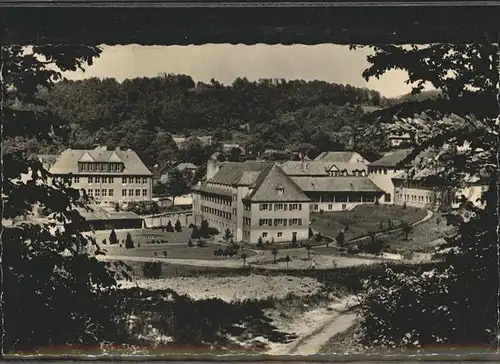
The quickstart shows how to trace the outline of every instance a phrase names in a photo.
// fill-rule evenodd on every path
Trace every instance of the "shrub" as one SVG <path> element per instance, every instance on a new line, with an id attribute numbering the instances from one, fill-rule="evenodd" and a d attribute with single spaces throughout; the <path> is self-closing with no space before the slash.
<path id="1" fill-rule="evenodd" d="M 319 231 L 316 235 L 316 242 L 322 242 L 323 238 L 321 233 Z"/>
<path id="2" fill-rule="evenodd" d="M 309 227 L 309 239 L 313 237 L 314 235 L 313 231 L 311 227 Z"/>
<path id="3" fill-rule="evenodd" d="M 191 239 L 191 237 L 188 241 L 188 247 L 193 247 L 194 245 Z"/>
<path id="4" fill-rule="evenodd" d="M 130 234 L 131 233 L 127 233 L 126 239 L 125 241 L 125 245 L 126 249 L 129 249 L 134 248 L 134 243 Z"/>
<path id="5" fill-rule="evenodd" d="M 169 232 L 174 232 L 174 229 L 170 220 L 169 220 L 166 227 L 166 231 Z"/>
<path id="6" fill-rule="evenodd" d="M 137 245 L 137 247 L 140 247 L 141 246 L 139 242 Z"/>
<path id="7" fill-rule="evenodd" d="M 144 277 L 152 279 L 156 279 L 160 278 L 162 270 L 162 266 L 161 262 L 146 262 L 142 264 L 142 270 Z"/>
<path id="8" fill-rule="evenodd" d="M 177 220 L 175 224 L 175 231 L 177 232 L 181 232 L 182 230 L 182 228 L 180 220 Z"/>
<path id="9" fill-rule="evenodd" d="M 402 208 L 405 209 L 407 208 L 407 205 L 405 201 Z"/>
<path id="10" fill-rule="evenodd" d="M 188 226 L 188 228 L 194 228 L 195 225 L 192 223 L 191 222 Z"/>
<path id="11" fill-rule="evenodd" d="M 107 244 L 106 239 L 103 239 L 102 242 L 103 245 L 106 245 Z"/>
<path id="12" fill-rule="evenodd" d="M 264 245 L 262 237 L 259 237 L 258 241 L 256 245 L 257 247 L 262 248 Z"/>
<path id="13" fill-rule="evenodd" d="M 208 229 L 207 230 L 209 235 L 215 235 L 219 234 L 219 232 L 217 228 L 213 227 L 208 227 Z"/>
<path id="14" fill-rule="evenodd" d="M 195 225 L 193 228 L 191 235 L 192 240 L 193 239 L 197 239 L 200 238 L 200 233 L 198 227 Z"/>
<path id="15" fill-rule="evenodd" d="M 109 239 L 109 243 L 112 244 L 117 244 L 119 241 L 116 234 L 115 230 L 113 229 L 110 234 Z"/>

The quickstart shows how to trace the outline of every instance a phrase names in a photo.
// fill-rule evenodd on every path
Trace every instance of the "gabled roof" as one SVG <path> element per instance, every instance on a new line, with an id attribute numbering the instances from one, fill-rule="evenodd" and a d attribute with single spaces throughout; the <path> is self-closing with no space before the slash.
<path id="1" fill-rule="evenodd" d="M 348 162 L 353 161 L 360 162 L 364 162 L 365 160 L 359 153 L 352 151 L 334 151 L 330 152 L 323 152 L 314 159 L 314 161 L 335 162 Z"/>
<path id="2" fill-rule="evenodd" d="M 308 177 L 292 177 L 293 181 L 299 186 L 302 191 L 307 192 L 372 192 L 383 193 L 383 190 L 376 186 L 368 177 L 324 177 L 320 178 Z"/>
<path id="3" fill-rule="evenodd" d="M 110 158 L 115 159 L 117 156 L 124 165 L 124 171 L 120 174 L 127 175 L 132 175 L 151 176 L 152 173 L 146 166 L 135 152 L 131 150 L 123 150 L 117 149 L 114 151 L 109 151 L 99 147 L 93 150 L 67 149 L 60 154 L 54 164 L 50 167 L 49 172 L 55 174 L 66 174 L 70 173 L 77 174 L 79 173 L 78 166 L 78 162 L 83 161 L 108 162 Z M 85 172 L 86 174 L 91 173 L 103 173 L 101 172 Z M 117 172 L 112 172 L 116 174 Z"/>
<path id="4" fill-rule="evenodd" d="M 287 161 L 280 164 L 281 169 L 289 176 L 299 175 L 320 176 L 328 176 L 328 171 L 333 163 L 328 162 L 308 161 Z"/>
<path id="5" fill-rule="evenodd" d="M 227 162 L 222 165 L 218 171 L 208 182 L 218 184 L 237 186 L 249 186 L 254 184 L 261 172 L 262 172 L 274 164 L 273 163 L 263 162 Z"/>
<path id="6" fill-rule="evenodd" d="M 244 199 L 254 202 L 279 201 L 288 202 L 309 202 L 310 200 L 293 180 L 276 164 L 273 164 L 261 172 L 256 181 L 253 189 Z M 277 192 L 281 189 L 281 193 Z"/>

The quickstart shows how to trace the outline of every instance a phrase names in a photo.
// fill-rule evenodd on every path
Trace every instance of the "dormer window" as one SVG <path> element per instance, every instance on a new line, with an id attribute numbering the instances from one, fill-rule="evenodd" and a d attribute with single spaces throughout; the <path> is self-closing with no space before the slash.
<path id="1" fill-rule="evenodd" d="M 284 192 L 284 188 L 281 186 L 277 186 L 276 188 L 276 192 L 278 196 L 283 196 Z"/>

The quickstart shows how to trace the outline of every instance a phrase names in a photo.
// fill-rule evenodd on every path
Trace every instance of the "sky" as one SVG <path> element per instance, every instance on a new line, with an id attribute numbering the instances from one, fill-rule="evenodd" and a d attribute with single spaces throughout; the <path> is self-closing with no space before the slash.
<path id="1" fill-rule="evenodd" d="M 407 78 L 406 72 L 394 70 L 386 73 L 379 79 L 370 79 L 367 83 L 360 74 L 369 66 L 367 56 L 373 52 L 367 48 L 349 50 L 349 46 L 328 44 L 308 46 L 304 45 L 272 45 L 260 44 L 254 45 L 206 44 L 198 46 L 152 46 L 132 45 L 102 46 L 103 51 L 100 57 L 84 72 L 79 71 L 65 74 L 66 78 L 75 80 L 93 77 L 104 78 L 108 77 L 115 78 L 120 82 L 127 78 L 142 77 L 155 77 L 160 73 L 189 74 L 195 82 L 209 82 L 212 78 L 224 84 L 230 84 L 238 77 L 245 77 L 252 81 L 261 78 L 275 78 L 313 80 L 321 80 L 337 83 L 348 84 L 358 87 L 367 87 L 378 91 L 385 97 L 395 97 L 408 93 L 412 88 L 404 83 Z"/>

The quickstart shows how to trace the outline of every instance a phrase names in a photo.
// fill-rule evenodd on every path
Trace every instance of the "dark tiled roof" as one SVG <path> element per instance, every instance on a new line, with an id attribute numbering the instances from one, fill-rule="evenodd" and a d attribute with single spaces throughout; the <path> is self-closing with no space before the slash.
<path id="1" fill-rule="evenodd" d="M 245 199 L 256 202 L 274 201 L 305 202 L 309 202 L 310 200 L 303 192 L 297 184 L 276 164 L 271 164 L 271 166 L 266 168 L 258 177 L 253 190 Z M 278 193 L 278 190 L 282 190 L 282 194 Z"/>
<path id="2" fill-rule="evenodd" d="M 330 169 L 333 170 L 343 171 L 347 171 L 350 174 L 354 172 L 355 171 L 366 171 L 367 167 L 364 163 L 360 162 L 336 162 L 334 163 L 333 163 Z"/>
<path id="3" fill-rule="evenodd" d="M 211 178 L 209 182 L 226 185 L 237 186 L 249 186 L 254 184 L 261 173 L 273 165 L 273 163 L 263 162 L 229 162 L 223 164 L 215 175 Z"/>
<path id="4" fill-rule="evenodd" d="M 99 162 L 123 162 L 124 166 L 124 171 L 120 174 L 125 175 L 137 175 L 152 176 L 152 173 L 146 166 L 135 152 L 131 150 L 106 150 L 101 148 L 97 148 L 92 150 L 70 149 L 63 151 L 54 164 L 50 167 L 49 172 L 56 174 L 66 174 L 70 173 L 79 174 L 78 164 L 79 160 Z M 116 174 L 119 172 L 113 172 L 109 174 Z M 103 172 L 93 172 L 96 173 L 100 174 Z"/>
<path id="5" fill-rule="evenodd" d="M 402 161 L 411 153 L 412 149 L 403 149 L 388 153 L 383 156 L 383 157 L 376 161 L 369 164 L 369 166 L 378 167 L 396 167 L 398 163 Z M 436 152 L 432 150 L 427 150 L 422 152 L 417 156 L 409 164 L 408 162 L 408 167 L 417 165 L 421 161 L 427 158 L 432 158 Z"/>
<path id="6" fill-rule="evenodd" d="M 350 162 L 353 157 L 358 156 L 362 158 L 357 152 L 351 151 L 336 151 L 334 152 L 323 152 L 314 159 L 314 161 L 336 162 Z"/>
<path id="7" fill-rule="evenodd" d="M 289 176 L 299 175 L 322 176 L 328 176 L 328 171 L 332 164 L 331 162 L 313 161 L 287 161 L 280 164 L 281 169 Z"/>
<path id="8" fill-rule="evenodd" d="M 201 185 L 194 188 L 193 191 L 196 191 L 210 193 L 220 195 L 232 196 L 232 192 L 224 189 L 219 188 L 216 186 L 211 185 L 210 183 L 204 182 Z"/>
<path id="9" fill-rule="evenodd" d="M 396 167 L 396 165 L 404 159 L 411 151 L 411 149 L 403 149 L 385 154 L 382 158 L 369 164 L 370 167 Z"/>
<path id="10" fill-rule="evenodd" d="M 378 192 L 382 193 L 383 191 L 377 186 L 367 177 L 323 177 L 319 178 L 309 177 L 291 177 L 303 192 Z"/>

